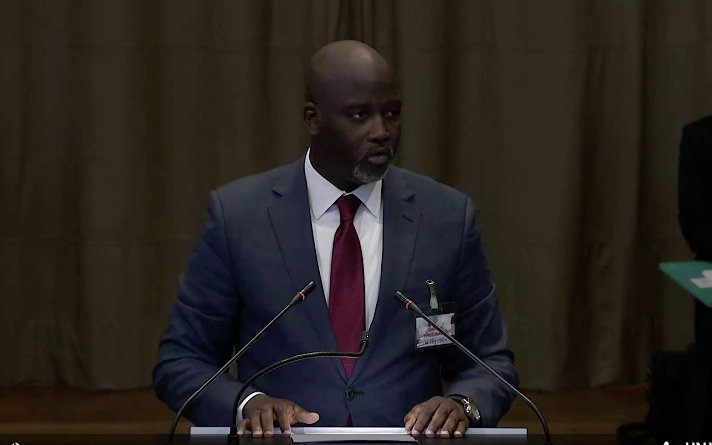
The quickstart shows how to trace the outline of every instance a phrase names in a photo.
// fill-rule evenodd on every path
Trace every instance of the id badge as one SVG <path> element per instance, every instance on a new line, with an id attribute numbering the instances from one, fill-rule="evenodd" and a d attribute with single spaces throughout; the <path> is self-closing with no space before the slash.
<path id="1" fill-rule="evenodd" d="M 430 307 L 422 311 L 440 327 L 451 336 L 455 335 L 454 315 L 455 311 L 455 302 L 447 302 L 439 303 L 438 300 L 434 282 L 430 279 L 425 282 L 430 288 L 431 293 L 430 302 Z M 420 349 L 443 346 L 451 344 L 451 341 L 441 334 L 437 329 L 432 326 L 422 317 L 416 317 L 416 349 Z"/>

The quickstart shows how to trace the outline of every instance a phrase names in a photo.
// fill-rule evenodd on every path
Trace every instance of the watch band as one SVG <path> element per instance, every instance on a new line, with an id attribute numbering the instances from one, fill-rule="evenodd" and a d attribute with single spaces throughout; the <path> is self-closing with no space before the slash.
<path id="1" fill-rule="evenodd" d="M 466 416 L 470 422 L 470 426 L 473 427 L 479 426 L 481 423 L 481 415 L 476 405 L 472 399 L 466 396 L 456 394 L 448 396 L 462 404 L 464 412 Z"/>

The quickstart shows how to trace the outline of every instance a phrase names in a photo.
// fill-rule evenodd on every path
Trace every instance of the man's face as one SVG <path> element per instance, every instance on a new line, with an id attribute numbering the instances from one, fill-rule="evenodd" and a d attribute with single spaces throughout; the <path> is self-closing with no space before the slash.
<path id="1" fill-rule="evenodd" d="M 314 105 L 318 117 L 312 125 L 308 124 L 312 138 L 312 159 L 316 168 L 331 182 L 339 188 L 349 191 L 363 184 L 379 180 L 384 176 L 390 163 L 396 154 L 400 136 L 400 115 L 401 103 L 399 94 L 389 74 L 372 73 L 364 75 L 350 73 L 344 76 L 337 76 L 327 82 L 323 93 Z"/>

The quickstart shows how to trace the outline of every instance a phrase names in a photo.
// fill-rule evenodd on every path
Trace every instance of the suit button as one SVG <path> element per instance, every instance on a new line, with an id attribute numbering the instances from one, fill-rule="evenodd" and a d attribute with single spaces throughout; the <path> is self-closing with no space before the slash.
<path id="1" fill-rule="evenodd" d="M 349 387 L 346 391 L 345 393 L 346 399 L 350 401 L 354 399 L 356 395 L 356 391 L 353 388 Z"/>

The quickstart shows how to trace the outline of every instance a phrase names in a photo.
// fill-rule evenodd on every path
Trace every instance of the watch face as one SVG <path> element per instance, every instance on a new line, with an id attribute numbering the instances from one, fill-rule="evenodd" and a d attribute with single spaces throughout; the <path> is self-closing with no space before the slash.
<path id="1" fill-rule="evenodd" d="M 479 411 L 474 404 L 469 398 L 462 399 L 463 406 L 466 416 L 470 419 L 471 423 L 476 424 L 480 423 L 480 415 Z"/>

